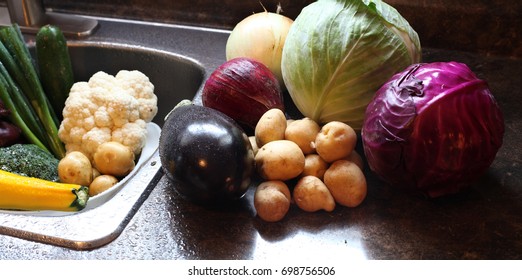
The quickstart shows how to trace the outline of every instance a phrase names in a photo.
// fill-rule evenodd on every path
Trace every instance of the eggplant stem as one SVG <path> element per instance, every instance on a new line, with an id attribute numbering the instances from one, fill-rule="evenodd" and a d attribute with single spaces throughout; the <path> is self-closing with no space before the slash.
<path id="1" fill-rule="evenodd" d="M 172 112 L 178 108 L 179 107 L 190 105 L 193 105 L 193 102 L 191 100 L 187 99 L 184 99 L 182 100 L 176 105 L 175 106 L 165 117 L 164 120 L 168 120 L 167 119 L 171 113 Z"/>

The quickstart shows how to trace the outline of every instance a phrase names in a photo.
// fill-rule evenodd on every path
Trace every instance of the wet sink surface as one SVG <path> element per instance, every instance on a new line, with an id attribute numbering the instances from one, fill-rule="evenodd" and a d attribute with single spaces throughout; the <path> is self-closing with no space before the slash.
<path id="1" fill-rule="evenodd" d="M 305 213 L 293 206 L 285 219 L 278 223 L 265 223 L 256 217 L 252 201 L 253 188 L 244 199 L 229 209 L 212 210 L 186 202 L 175 193 L 171 184 L 164 176 L 154 177 L 155 185 L 146 188 L 134 214 L 126 217 L 120 234 L 103 246 L 88 250 L 75 250 L 0 234 L 0 259 L 216 259 L 293 260 L 307 260 L 398 259 L 522 259 L 522 177 L 520 167 L 520 144 L 522 123 L 520 91 L 522 80 L 512 78 L 522 75 L 521 60 L 490 57 L 451 51 L 425 49 L 423 57 L 425 61 L 443 61 L 454 60 L 466 63 L 482 78 L 488 81 L 505 115 L 506 129 L 504 144 L 488 172 L 467 193 L 440 200 L 429 200 L 400 192 L 381 182 L 366 168 L 369 189 L 367 199 L 358 207 L 353 209 L 338 207 L 332 212 Z M 138 45 L 173 52 L 196 60 L 204 69 L 203 81 L 215 67 L 224 62 L 227 33 L 222 31 L 124 23 L 103 21 L 100 30 L 89 40 Z"/>

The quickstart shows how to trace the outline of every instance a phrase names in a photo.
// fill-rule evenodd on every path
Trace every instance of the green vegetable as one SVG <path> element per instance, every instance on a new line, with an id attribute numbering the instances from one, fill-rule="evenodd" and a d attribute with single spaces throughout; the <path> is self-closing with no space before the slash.
<path id="1" fill-rule="evenodd" d="M 58 119 L 47 97 L 44 92 L 31 57 L 21 35 L 18 25 L 14 24 L 11 26 L 4 27 L 0 29 L 0 40 L 7 51 L 0 51 L 0 60 L 5 66 L 12 78 L 16 82 L 36 113 L 46 133 L 43 136 L 44 140 L 40 139 L 42 143 L 47 144 L 48 149 L 59 159 L 65 155 L 65 149 L 62 143 L 58 137 Z"/>
<path id="2" fill-rule="evenodd" d="M 26 122 L 30 122 L 32 120 L 25 119 L 21 116 L 19 112 L 23 112 L 28 113 L 30 106 L 22 107 L 28 109 L 28 110 L 18 110 L 16 103 L 12 100 L 23 102 L 23 98 L 20 96 L 16 96 L 17 92 L 13 93 L 13 89 L 9 85 L 4 75 L 0 75 L 0 98 L 6 107 L 10 112 L 9 116 L 9 120 L 18 127 L 20 128 L 23 134 L 27 140 L 45 150 L 47 150 L 46 145 L 42 142 L 38 136 L 34 134 L 36 131 L 31 129 Z M 0 70 L 3 66 L 0 61 Z M 20 97 L 20 99 L 16 98 Z"/>
<path id="3" fill-rule="evenodd" d="M 66 40 L 62 32 L 59 27 L 51 25 L 42 26 L 36 36 L 36 54 L 41 82 L 44 90 L 55 112 L 57 113 L 60 120 L 64 105 L 69 93 L 70 89 L 74 83 L 74 77 Z"/>
<path id="4" fill-rule="evenodd" d="M 287 35 L 282 57 L 282 73 L 285 84 L 293 101 L 302 114 L 322 124 L 331 121 L 343 121 L 359 131 L 362 126 L 365 110 L 377 89 L 393 75 L 411 64 L 419 62 L 421 58 L 421 50 L 418 35 L 404 18 L 392 7 L 380 0 L 320 0 L 305 7 L 295 20 Z"/>
<path id="5" fill-rule="evenodd" d="M 12 103 L 10 111 L 20 114 L 21 122 L 22 120 L 30 131 L 24 131 L 25 136 L 30 140 L 31 140 L 30 134 L 34 134 L 38 141 L 30 141 L 35 144 L 41 141 L 45 141 L 45 135 L 46 133 L 38 117 L 27 99 L 16 83 L 12 78 L 4 65 L 0 61 L 0 81 L 3 85 L 6 96 Z M 0 44 L 0 52 L 6 51 L 2 44 Z M 10 62 L 14 64 L 14 61 Z M 4 100 L 4 98 L 0 98 L 0 99 Z M 45 148 L 45 145 L 41 147 Z"/>
<path id="6" fill-rule="evenodd" d="M 11 146 L 0 148 L 0 170 L 18 174 L 24 176 L 37 178 L 57 182 L 59 181 L 58 172 L 58 166 L 59 160 L 54 157 L 53 155 L 33 144 L 16 144 Z"/>

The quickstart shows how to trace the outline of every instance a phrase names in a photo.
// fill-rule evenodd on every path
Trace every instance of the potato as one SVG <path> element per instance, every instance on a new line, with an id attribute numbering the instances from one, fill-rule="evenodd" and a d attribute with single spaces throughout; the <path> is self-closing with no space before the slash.
<path id="1" fill-rule="evenodd" d="M 96 168 L 92 168 L 92 176 L 93 180 L 97 177 L 101 175 L 101 174 Z"/>
<path id="2" fill-rule="evenodd" d="M 356 133 L 353 128 L 346 124 L 338 121 L 331 121 L 322 127 L 315 140 L 315 145 L 316 151 L 326 162 L 330 163 L 348 156 L 355 148 L 357 137 Z"/>
<path id="3" fill-rule="evenodd" d="M 313 120 L 309 118 L 305 118 L 296 120 L 288 125 L 285 131 L 285 139 L 292 141 L 298 145 L 302 150 L 305 155 L 310 154 L 315 152 L 315 148 L 314 144 L 316 137 L 320 130 L 320 126 Z"/>
<path id="4" fill-rule="evenodd" d="M 74 151 L 69 153 L 63 158 L 59 161 L 58 168 L 58 172 L 59 178 L 62 183 L 67 183 L 76 184 L 80 185 L 87 186 L 92 183 L 93 177 L 93 169 L 90 161 L 87 156 L 82 153 L 78 151 Z"/>
<path id="5" fill-rule="evenodd" d="M 353 150 L 347 157 L 343 158 L 344 159 L 353 162 L 362 170 L 364 170 L 364 162 L 361 156 L 357 151 Z"/>
<path id="6" fill-rule="evenodd" d="M 118 142 L 107 142 L 100 145 L 97 149 L 93 157 L 95 167 L 101 174 L 106 175 L 112 175 L 117 177 L 121 177 L 126 175 L 131 172 L 135 165 L 134 158 L 134 154 L 132 150 L 128 147 Z"/>
<path id="7" fill-rule="evenodd" d="M 345 160 L 339 160 L 332 163 L 324 175 L 324 182 L 337 203 L 349 207 L 355 207 L 362 203 L 366 196 L 367 192 L 367 184 L 365 176 L 359 167 L 353 162 Z"/>
<path id="8" fill-rule="evenodd" d="M 104 191 L 109 189 L 119 182 L 119 180 L 115 177 L 111 175 L 100 175 L 95 178 L 89 186 L 89 196 L 94 196 L 103 192 Z"/>
<path id="9" fill-rule="evenodd" d="M 254 196 L 254 206 L 259 217 L 263 220 L 269 222 L 275 222 L 284 218 L 290 207 L 291 195 L 288 187 L 283 181 L 267 181 L 260 184 L 256 189 Z"/>
<path id="10" fill-rule="evenodd" d="M 305 164 L 304 169 L 300 176 L 307 176 L 309 175 L 317 177 L 322 180 L 325 172 L 328 168 L 329 164 L 324 161 L 319 155 L 315 154 L 309 154 L 305 156 Z"/>
<path id="11" fill-rule="evenodd" d="M 287 121 L 283 111 L 277 108 L 273 108 L 264 113 L 259 120 L 256 126 L 254 131 L 257 144 L 258 147 L 261 147 L 267 143 L 272 141 L 279 140 L 283 140 L 285 136 L 285 132 L 287 124 Z"/>
<path id="12" fill-rule="evenodd" d="M 266 144 L 259 149 L 255 157 L 256 168 L 259 175 L 265 179 L 270 180 L 278 180 L 285 181 L 296 177 L 304 170 L 305 162 L 305 157 L 298 145 L 291 141 L 287 140 L 276 140 Z"/>
<path id="13" fill-rule="evenodd" d="M 298 207 L 303 210 L 309 212 L 313 212 L 323 210 L 330 212 L 334 210 L 336 205 L 335 201 L 329 190 L 325 184 L 318 178 L 314 176 L 305 176 L 300 179 L 294 188 L 293 193 L 294 200 Z"/>

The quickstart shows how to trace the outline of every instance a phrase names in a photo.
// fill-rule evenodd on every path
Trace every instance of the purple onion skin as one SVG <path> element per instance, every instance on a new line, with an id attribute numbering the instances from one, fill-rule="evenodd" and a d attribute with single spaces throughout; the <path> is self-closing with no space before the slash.
<path id="1" fill-rule="evenodd" d="M 219 111 L 232 118 L 247 130 L 253 130 L 262 115 L 271 108 L 278 108 L 284 111 L 283 95 L 278 81 L 274 74 L 263 64 L 253 59 L 240 57 L 229 60 L 217 68 L 210 76 L 205 83 L 202 93 L 202 102 L 205 107 L 209 107 Z"/>
<path id="2" fill-rule="evenodd" d="M 0 147 L 9 146 L 18 142 L 21 136 L 21 129 L 7 121 L 2 120 L 2 117 L 6 119 L 10 114 L 9 110 L 5 108 L 5 106 L 0 99 Z"/>
<path id="3" fill-rule="evenodd" d="M 21 130 L 16 126 L 6 121 L 4 121 L 0 120 L 0 147 L 3 147 L 12 145 L 18 142 L 21 136 Z"/>
<path id="4" fill-rule="evenodd" d="M 379 89 L 367 108 L 364 123 L 361 133 L 365 156 L 372 171 L 388 183 L 397 187 L 420 191 L 433 198 L 456 193 L 468 188 L 485 173 L 495 158 L 497 152 L 503 143 L 504 127 L 503 115 L 486 82 L 480 79 L 464 64 L 456 62 L 415 63 L 404 71 L 395 75 Z"/>

